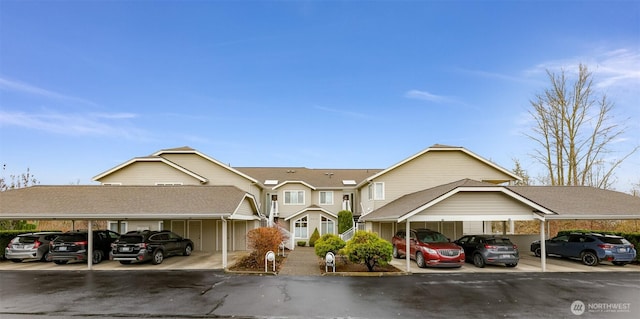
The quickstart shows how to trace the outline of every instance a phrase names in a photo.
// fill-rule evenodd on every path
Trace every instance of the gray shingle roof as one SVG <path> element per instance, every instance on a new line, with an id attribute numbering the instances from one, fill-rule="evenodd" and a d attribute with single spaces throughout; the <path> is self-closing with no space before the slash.
<path id="1" fill-rule="evenodd" d="M 439 198 L 457 188 L 464 187 L 503 187 L 557 214 L 544 215 L 548 219 L 640 219 L 640 197 L 635 197 L 631 195 L 619 192 L 588 187 L 576 186 L 503 186 L 466 179 L 442 185 L 405 195 L 385 205 L 362 217 L 363 220 L 396 220 L 408 213 Z"/>
<path id="2" fill-rule="evenodd" d="M 79 217 L 93 217 L 97 219 L 128 218 L 154 219 L 176 217 L 220 218 L 221 215 L 229 215 L 233 213 L 245 198 L 247 193 L 233 186 L 78 186 L 74 185 L 62 186 L 39 186 L 31 187 L 0 192 L 0 218 L 43 219 L 55 218 L 60 219 Z"/>
<path id="3" fill-rule="evenodd" d="M 381 169 L 311 169 L 303 167 L 233 167 L 237 170 L 256 179 L 261 183 L 264 184 L 266 180 L 276 180 L 280 183 L 287 181 L 303 181 L 315 187 L 322 188 L 352 188 L 356 185 L 344 185 L 342 180 L 353 180 L 357 184 L 369 177 L 381 171 Z M 268 187 L 272 187 L 276 185 L 265 185 Z"/>
<path id="4" fill-rule="evenodd" d="M 607 218 L 620 219 L 625 216 L 629 218 L 640 218 L 640 197 L 634 196 L 620 192 L 583 186 L 509 186 L 508 189 L 559 214 L 558 216 L 551 216 L 550 218 L 568 219 L 579 218 L 588 218 L 603 219 Z"/>

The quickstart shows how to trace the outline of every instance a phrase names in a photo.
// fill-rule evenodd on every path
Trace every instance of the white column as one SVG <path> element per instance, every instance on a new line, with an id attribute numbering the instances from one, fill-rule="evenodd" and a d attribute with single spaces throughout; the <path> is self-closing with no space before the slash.
<path id="1" fill-rule="evenodd" d="M 410 222 L 408 218 L 406 221 L 405 246 L 405 251 L 406 267 L 406 271 L 410 273 L 410 253 L 411 255 L 410 246 L 410 233 L 411 235 L 410 228 Z"/>
<path id="2" fill-rule="evenodd" d="M 87 224 L 88 230 L 88 239 L 87 256 L 87 260 L 88 270 L 92 270 L 92 265 L 93 245 L 93 237 L 92 224 L 92 220 L 88 220 Z"/>
<path id="3" fill-rule="evenodd" d="M 541 271 L 544 272 L 546 271 L 546 251 L 545 230 L 545 220 L 541 220 L 540 223 L 540 237 L 541 257 L 540 255 L 541 261 Z"/>
<path id="4" fill-rule="evenodd" d="M 227 220 L 224 219 L 224 216 L 222 219 L 222 265 L 223 269 L 227 269 L 227 245 L 228 247 L 227 238 Z"/>

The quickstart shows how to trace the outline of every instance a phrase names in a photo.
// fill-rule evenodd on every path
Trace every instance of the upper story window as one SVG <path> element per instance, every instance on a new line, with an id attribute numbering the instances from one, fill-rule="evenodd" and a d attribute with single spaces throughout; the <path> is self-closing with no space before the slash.
<path id="1" fill-rule="evenodd" d="M 333 191 L 320 191 L 319 194 L 319 204 L 324 205 L 333 205 L 334 202 L 333 197 Z"/>
<path id="2" fill-rule="evenodd" d="M 368 188 L 368 198 L 371 200 L 384 200 L 384 192 L 385 194 L 384 187 L 384 183 L 382 182 L 376 182 L 371 184 L 370 184 Z"/>
<path id="3" fill-rule="evenodd" d="M 285 196 L 284 203 L 286 205 L 300 205 L 305 204 L 305 195 L 304 191 L 284 191 L 284 198 Z"/>

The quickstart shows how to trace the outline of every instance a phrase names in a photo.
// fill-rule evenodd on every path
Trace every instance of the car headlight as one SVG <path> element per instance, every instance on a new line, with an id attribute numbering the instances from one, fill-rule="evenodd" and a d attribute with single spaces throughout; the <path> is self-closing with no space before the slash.
<path id="1" fill-rule="evenodd" d="M 425 246 L 425 251 L 429 254 L 437 254 L 436 250 L 430 248 L 426 248 Z"/>

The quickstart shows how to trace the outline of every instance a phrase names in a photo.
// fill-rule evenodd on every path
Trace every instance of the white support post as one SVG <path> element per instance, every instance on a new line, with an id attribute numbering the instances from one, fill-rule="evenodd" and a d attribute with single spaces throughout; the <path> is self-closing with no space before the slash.
<path id="1" fill-rule="evenodd" d="M 541 268 L 542 272 L 546 272 L 546 256 L 545 225 L 545 220 L 541 220 L 540 223 L 540 237 L 541 257 L 540 255 L 541 263 Z"/>
<path id="2" fill-rule="evenodd" d="M 227 269 L 227 245 L 228 247 L 227 238 L 227 220 L 224 219 L 224 216 L 222 219 L 222 265 L 223 269 Z"/>
<path id="3" fill-rule="evenodd" d="M 88 239 L 87 256 L 87 260 L 88 270 L 92 270 L 92 266 L 93 246 L 93 235 L 92 224 L 92 220 L 88 220 L 87 222 L 88 232 Z"/>
<path id="4" fill-rule="evenodd" d="M 410 228 L 410 222 L 407 218 L 406 222 L 405 245 L 406 243 L 405 249 L 406 269 L 406 270 L 409 274 L 410 270 L 410 253 L 411 255 L 410 246 L 410 233 L 411 235 Z"/>

